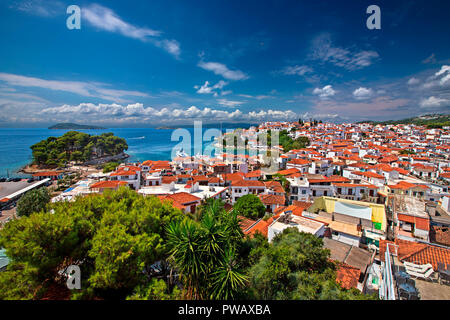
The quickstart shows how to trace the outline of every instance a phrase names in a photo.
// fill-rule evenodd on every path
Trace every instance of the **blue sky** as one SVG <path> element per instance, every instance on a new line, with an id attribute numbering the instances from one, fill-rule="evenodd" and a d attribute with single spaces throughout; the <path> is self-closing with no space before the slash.
<path id="1" fill-rule="evenodd" d="M 267 120 L 295 120 L 300 117 L 339 121 L 398 119 L 427 113 L 448 112 L 450 108 L 450 79 L 449 2 L 435 1 L 224 1 L 108 1 L 18 0 L 1 2 L 0 8 L 0 126 L 45 126 L 51 123 L 66 121 L 103 124 L 113 126 L 136 126 L 162 124 L 187 124 L 200 119 L 207 122 L 257 122 Z M 366 26 L 366 7 L 375 3 L 381 8 L 381 30 L 369 30 Z M 66 7 L 76 3 L 81 9 L 81 30 L 69 30 L 66 26 Z"/>

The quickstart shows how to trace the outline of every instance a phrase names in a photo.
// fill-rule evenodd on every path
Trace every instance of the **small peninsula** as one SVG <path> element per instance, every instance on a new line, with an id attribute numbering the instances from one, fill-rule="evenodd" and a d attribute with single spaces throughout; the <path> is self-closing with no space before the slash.
<path id="1" fill-rule="evenodd" d="M 54 129 L 73 130 L 82 130 L 84 129 L 89 130 L 93 130 L 91 129 L 97 130 L 106 129 L 106 128 L 98 126 L 90 125 L 84 125 L 72 123 L 59 123 L 49 127 L 48 129 Z"/>

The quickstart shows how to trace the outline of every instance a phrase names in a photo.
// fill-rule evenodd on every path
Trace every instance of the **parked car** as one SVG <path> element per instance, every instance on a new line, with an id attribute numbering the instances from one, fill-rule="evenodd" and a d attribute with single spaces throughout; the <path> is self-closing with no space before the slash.
<path id="1" fill-rule="evenodd" d="M 5 178 L 0 178 L 0 182 L 6 182 L 7 179 Z"/>
<path id="2" fill-rule="evenodd" d="M 35 182 L 34 181 L 34 179 L 32 178 L 30 178 L 26 181 L 29 183 Z"/>

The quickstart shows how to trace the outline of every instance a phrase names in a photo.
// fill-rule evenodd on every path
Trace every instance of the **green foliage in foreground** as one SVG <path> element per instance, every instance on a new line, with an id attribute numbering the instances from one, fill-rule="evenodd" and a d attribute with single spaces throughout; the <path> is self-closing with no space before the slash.
<path id="1" fill-rule="evenodd" d="M 188 219 L 170 224 L 167 231 L 173 260 L 178 270 L 182 275 L 185 287 L 184 297 L 190 299 L 229 299 L 236 298 L 239 292 L 243 289 L 246 279 L 239 266 L 236 253 L 240 246 L 243 236 L 236 213 L 227 213 L 223 208 L 220 201 L 208 201 L 202 211 L 202 215 L 199 222 Z"/>
<path id="2" fill-rule="evenodd" d="M 232 209 L 239 215 L 255 220 L 260 218 L 264 216 L 265 212 L 265 206 L 261 201 L 259 197 L 253 194 L 249 194 L 241 197 L 237 200 Z"/>
<path id="3" fill-rule="evenodd" d="M 50 137 L 37 143 L 30 147 L 32 150 L 33 162 L 39 165 L 56 166 L 63 167 L 69 161 L 81 162 L 90 160 L 98 157 L 118 155 L 129 148 L 125 139 L 114 136 L 113 133 L 104 133 L 100 135 L 90 135 L 82 132 L 70 131 L 59 137 Z"/>
<path id="4" fill-rule="evenodd" d="M 335 274 L 336 265 L 329 260 L 329 249 L 323 249 L 323 240 L 307 233 L 300 232 L 294 228 L 287 228 L 273 239 L 272 243 L 252 254 L 252 259 L 257 261 L 249 268 L 250 284 L 248 292 L 251 298 L 261 299 L 318 300 L 366 299 L 373 298 L 362 294 L 357 289 L 347 290 L 343 289 L 336 281 Z"/>
<path id="5" fill-rule="evenodd" d="M 73 202 L 50 204 L 47 210 L 9 222 L 0 232 L 0 247 L 4 247 L 11 261 L 6 270 L 0 273 L 0 299 L 40 299 L 53 284 L 65 285 L 65 279 L 58 272 L 73 264 L 80 265 L 82 290 L 71 290 L 71 299 L 125 299 L 136 300 L 157 299 L 162 300 L 183 298 L 188 299 L 371 299 L 375 297 L 362 295 L 357 289 L 346 290 L 336 283 L 335 264 L 329 261 L 329 251 L 322 248 L 322 240 L 310 234 L 300 233 L 296 228 L 288 228 L 274 238 L 271 244 L 259 233 L 251 237 L 243 235 L 236 212 L 226 212 L 220 200 L 207 200 L 193 218 L 186 216 L 166 202 L 161 202 L 157 197 L 144 197 L 126 187 L 103 194 L 78 198 Z"/>
<path id="6" fill-rule="evenodd" d="M 8 256 L 13 261 L 4 272 L 0 273 L 0 299 L 29 298 L 39 298 L 45 288 L 52 283 L 66 284 L 58 272 L 73 264 L 80 265 L 82 280 L 82 289 L 73 294 L 73 298 L 124 298 L 132 293 L 139 287 L 146 291 L 153 285 L 152 273 L 147 267 L 168 257 L 168 252 L 165 228 L 172 222 L 183 218 L 181 212 L 167 203 L 162 203 L 157 197 L 144 197 L 125 187 L 120 190 L 99 195 L 77 198 L 75 202 L 63 202 L 50 205 L 54 213 L 45 212 L 35 213 L 23 218 L 9 222 L 0 232 L 0 247 L 4 247 Z M 161 284 L 157 283 L 159 289 L 154 292 L 160 292 Z"/>
<path id="7" fill-rule="evenodd" d="M 19 200 L 17 204 L 16 214 L 19 216 L 28 216 L 34 212 L 39 212 L 45 209 L 51 198 L 49 191 L 45 186 L 40 188 L 29 191 L 22 196 Z"/>

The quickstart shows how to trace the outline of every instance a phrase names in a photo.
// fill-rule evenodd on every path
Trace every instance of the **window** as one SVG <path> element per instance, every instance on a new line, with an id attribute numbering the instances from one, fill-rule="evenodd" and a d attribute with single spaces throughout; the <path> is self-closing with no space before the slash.
<path id="1" fill-rule="evenodd" d="M 302 190 L 302 193 L 303 195 L 306 194 L 306 190 Z"/>

